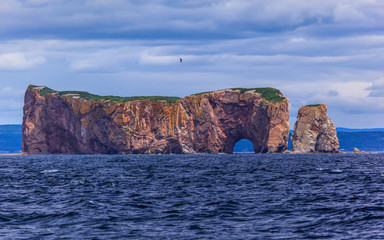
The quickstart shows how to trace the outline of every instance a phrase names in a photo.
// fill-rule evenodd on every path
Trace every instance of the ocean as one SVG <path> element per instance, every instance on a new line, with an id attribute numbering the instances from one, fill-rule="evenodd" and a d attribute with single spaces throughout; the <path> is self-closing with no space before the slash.
<path id="1" fill-rule="evenodd" d="M 203 155 L 84 155 L 0 156 L 0 239 L 384 239 L 384 154 L 235 154 Z"/>

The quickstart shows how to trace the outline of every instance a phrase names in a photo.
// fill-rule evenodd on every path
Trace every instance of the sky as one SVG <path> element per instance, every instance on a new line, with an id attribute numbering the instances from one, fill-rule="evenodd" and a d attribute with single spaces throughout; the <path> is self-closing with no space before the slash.
<path id="1" fill-rule="evenodd" d="M 0 0 L 0 124 L 21 124 L 24 93 L 29 84 L 47 86 L 58 91 L 79 90 L 101 95 L 134 96 L 144 96 L 157 95 L 182 97 L 194 93 L 236 87 L 250 88 L 263 87 L 273 87 L 279 89 L 290 101 L 290 124 L 293 129 L 299 107 L 304 105 L 322 103 L 327 104 L 329 115 L 336 127 L 361 128 L 384 128 L 384 1 L 378 0 L 187 0 L 180 1 L 164 0 Z M 179 57 L 184 60 L 180 64 Z"/>

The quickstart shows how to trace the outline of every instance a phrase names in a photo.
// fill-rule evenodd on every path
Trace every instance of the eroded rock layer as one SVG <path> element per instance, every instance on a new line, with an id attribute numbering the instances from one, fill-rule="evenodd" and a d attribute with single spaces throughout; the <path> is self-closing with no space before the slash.
<path id="1" fill-rule="evenodd" d="M 339 142 L 337 136 L 336 129 L 327 114 L 327 108 L 325 104 L 321 104 L 317 105 L 312 105 L 304 106 L 300 108 L 297 116 L 297 120 L 295 124 L 291 139 L 292 139 L 292 151 L 299 153 L 311 153 L 320 152 L 331 153 L 335 153 L 339 152 Z"/>
<path id="2" fill-rule="evenodd" d="M 82 92 L 58 92 L 45 87 L 38 87 L 30 85 L 26 91 L 24 110 L 22 151 L 27 154 L 68 153 L 82 153 L 86 154 L 101 153 L 212 153 L 232 153 L 235 143 L 241 139 L 248 139 L 252 142 L 256 153 L 269 153 L 282 152 L 287 149 L 289 125 L 288 99 L 282 96 L 278 90 L 270 88 L 254 89 L 230 89 L 187 96 L 179 99 L 175 98 L 165 98 L 147 97 L 131 98 L 103 97 Z"/>

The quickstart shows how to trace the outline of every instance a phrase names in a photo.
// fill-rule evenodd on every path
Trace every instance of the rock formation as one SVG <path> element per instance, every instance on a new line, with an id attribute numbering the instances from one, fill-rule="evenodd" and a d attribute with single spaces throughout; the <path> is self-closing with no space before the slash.
<path id="1" fill-rule="evenodd" d="M 354 147 L 354 151 L 352 151 L 356 154 L 367 153 L 363 151 L 360 151 L 358 148 Z"/>
<path id="2" fill-rule="evenodd" d="M 235 143 L 241 139 L 249 139 L 253 144 L 255 153 L 271 153 L 282 152 L 287 149 L 289 125 L 288 100 L 278 90 L 271 88 L 245 89 L 230 89 L 187 96 L 182 98 L 158 97 L 136 97 L 126 98 L 109 96 L 103 97 L 83 92 L 58 92 L 48 88 L 30 85 L 25 94 L 25 103 L 24 107 L 22 151 L 27 154 L 71 153 L 75 154 L 118 153 L 232 153 Z"/>
<path id="3" fill-rule="evenodd" d="M 297 120 L 295 124 L 291 139 L 292 141 L 292 151 L 298 153 L 311 153 L 318 152 L 331 153 L 335 153 L 339 152 L 339 142 L 337 136 L 336 129 L 333 124 L 331 120 L 327 115 L 327 108 L 325 104 L 321 104 L 317 105 L 310 105 L 304 106 L 300 108 L 297 116 Z"/>

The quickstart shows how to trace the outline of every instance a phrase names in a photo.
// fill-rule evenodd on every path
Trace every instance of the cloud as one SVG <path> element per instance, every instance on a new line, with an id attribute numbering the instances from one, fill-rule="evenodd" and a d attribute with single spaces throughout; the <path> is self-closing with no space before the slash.
<path id="1" fill-rule="evenodd" d="M 0 70 L 24 70 L 32 68 L 36 66 L 45 62 L 45 58 L 37 56 L 28 56 L 23 53 L 17 52 L 15 53 L 9 53 L 1 54 L 0 57 Z"/>
<path id="2" fill-rule="evenodd" d="M 373 82 L 371 86 L 370 86 L 365 89 L 370 91 L 369 96 L 370 97 L 377 98 L 379 97 L 384 98 L 384 77 L 381 78 Z"/>
<path id="3" fill-rule="evenodd" d="M 1 100 L 0 98 L 0 108 L 2 111 L 5 110 L 15 110 L 19 111 L 19 109 L 22 109 L 23 105 L 21 102 L 13 100 Z"/>
<path id="4" fill-rule="evenodd" d="M 92 38 L 107 39 L 212 39 L 225 38 L 230 39 L 256 36 L 262 33 L 267 34 L 275 32 L 288 32 L 299 31 L 307 35 L 323 33 L 326 28 L 327 36 L 331 33 L 361 33 L 362 29 L 378 32 L 382 32 L 384 17 L 380 11 L 384 6 L 383 1 L 347 0 L 315 0 L 311 1 L 281 0 L 270 1 L 264 0 L 241 0 L 180 1 L 176 2 L 163 0 L 155 1 L 124 1 L 120 0 L 68 1 L 33 0 L 25 1 L 3 0 L 0 6 L 0 16 L 3 21 L 0 28 L 3 38 L 12 39 L 20 37 L 42 37 L 76 39 L 88 39 Z"/>
<path id="5" fill-rule="evenodd" d="M 65 0 L 2 0 L 0 4 L 0 69 L 2 76 L 0 82 L 1 101 L 11 100 L 22 102 L 22 94 L 11 93 L 24 88 L 30 83 L 47 85 L 58 90 L 84 90 L 106 95 L 171 95 L 182 96 L 196 92 L 233 87 L 278 87 L 290 100 L 293 115 L 301 105 L 315 103 L 328 103 L 328 112 L 337 113 L 347 119 L 353 114 L 375 114 L 382 111 L 381 96 L 384 92 L 381 79 L 384 75 L 384 17 L 382 13 L 384 2 L 380 0 L 316 0 L 310 1 L 288 0 L 187 0 L 183 1 L 157 0 L 152 1 L 98 0 L 71 1 Z M 183 57 L 183 63 L 178 62 L 179 57 Z"/>
<path id="6" fill-rule="evenodd" d="M 377 99 L 371 98 L 369 96 L 370 92 L 366 88 L 371 85 L 371 83 L 358 81 L 348 82 L 331 82 L 301 84 L 299 88 L 288 88 L 287 92 L 294 97 L 290 99 L 293 100 L 292 108 L 296 110 L 301 106 L 311 104 L 315 104 L 324 103 L 328 105 L 328 110 L 331 112 L 337 112 L 345 114 L 358 114 L 362 115 L 367 114 L 384 114 L 384 101 L 377 101 Z M 284 85 L 282 88 L 286 88 Z"/>
<path id="7" fill-rule="evenodd" d="M 24 90 L 18 90 L 11 88 L 13 87 L 7 86 L 0 89 L 0 91 L 1 97 L 5 98 L 12 97 L 20 97 L 24 96 Z"/>
<path id="8" fill-rule="evenodd" d="M 152 65 L 165 65 L 174 64 L 174 63 L 179 61 L 179 59 L 177 57 L 173 56 L 156 56 L 145 54 L 144 54 L 140 56 L 140 61 L 139 59 L 140 64 L 145 65 L 149 64 Z"/>
<path id="9" fill-rule="evenodd" d="M 1 69 L 25 70 L 35 67 L 43 63 L 47 66 L 53 64 L 77 72 L 94 72 L 149 71 L 177 71 L 181 69 L 191 71 L 219 72 L 246 75 L 252 79 L 256 76 L 266 79 L 288 79 L 287 73 L 291 74 L 296 84 L 307 80 L 306 75 L 317 75 L 310 81 L 321 81 L 319 72 L 331 75 L 347 72 L 368 71 L 383 72 L 382 67 L 384 63 L 384 36 L 364 36 L 327 39 L 307 39 L 299 43 L 290 41 L 294 38 L 291 34 L 281 34 L 276 37 L 268 36 L 257 38 L 207 41 L 201 40 L 165 40 L 153 41 L 123 40 L 24 40 L 3 42 L 0 46 L 0 52 L 11 51 L 15 53 L 1 55 Z M 183 65 L 178 64 L 178 57 L 183 57 Z M 363 77 L 367 82 L 371 82 L 370 78 Z M 343 80 L 352 81 L 347 79 L 343 77 Z"/>
<path id="10" fill-rule="evenodd" d="M 295 37 L 290 39 L 289 38 L 289 42 L 294 43 L 298 43 L 307 41 L 303 38 L 297 37 L 298 38 Z"/>
<path id="11" fill-rule="evenodd" d="M 334 90 L 329 90 L 327 93 L 328 96 L 330 97 L 334 97 L 339 96 L 339 95 L 338 91 Z"/>

